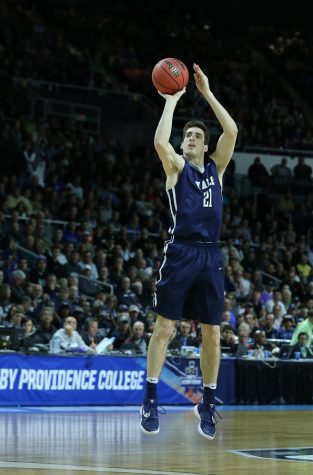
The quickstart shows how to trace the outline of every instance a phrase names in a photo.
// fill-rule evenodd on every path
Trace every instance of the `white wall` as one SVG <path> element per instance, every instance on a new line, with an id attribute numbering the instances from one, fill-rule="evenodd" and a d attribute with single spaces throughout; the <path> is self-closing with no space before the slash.
<path id="1" fill-rule="evenodd" d="M 280 164 L 283 157 L 287 158 L 287 163 L 288 167 L 292 170 L 298 162 L 298 158 L 291 158 L 284 155 L 275 155 L 255 153 L 240 153 L 235 152 L 232 158 L 236 161 L 236 166 L 235 173 L 242 174 L 246 174 L 249 167 L 254 161 L 255 157 L 260 157 L 261 161 L 270 173 L 270 168 L 276 164 Z M 313 168 L 313 158 L 306 158 L 305 163 Z"/>

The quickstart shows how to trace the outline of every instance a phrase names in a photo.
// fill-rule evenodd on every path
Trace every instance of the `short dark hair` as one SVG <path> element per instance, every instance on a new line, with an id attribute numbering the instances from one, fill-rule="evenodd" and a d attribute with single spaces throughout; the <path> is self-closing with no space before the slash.
<path id="1" fill-rule="evenodd" d="M 204 131 L 204 144 L 207 146 L 210 140 L 210 135 L 208 127 L 205 124 L 205 123 L 199 120 L 191 120 L 186 123 L 183 129 L 183 136 L 185 139 L 186 131 L 192 127 L 197 127 Z"/>
<path id="2" fill-rule="evenodd" d="M 300 337 L 304 335 L 305 335 L 308 340 L 309 338 L 309 336 L 307 332 L 300 332 L 298 335 L 298 341 Z"/>

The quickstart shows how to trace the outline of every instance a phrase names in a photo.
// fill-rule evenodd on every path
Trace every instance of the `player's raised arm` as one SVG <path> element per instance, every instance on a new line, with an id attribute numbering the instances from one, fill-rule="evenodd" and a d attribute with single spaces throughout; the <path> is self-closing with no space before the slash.
<path id="1" fill-rule="evenodd" d="M 237 126 L 235 122 L 226 110 L 215 97 L 210 88 L 208 78 L 197 64 L 193 64 L 196 86 L 199 91 L 205 98 L 211 107 L 223 130 L 223 132 L 218 141 L 216 149 L 212 156 L 216 163 L 219 175 L 222 176 L 232 156 L 236 141 L 238 130 Z"/>
<path id="2" fill-rule="evenodd" d="M 177 103 L 181 96 L 185 93 L 185 89 L 172 95 L 159 93 L 166 101 L 164 107 L 163 112 L 157 127 L 154 138 L 154 145 L 159 157 L 162 162 L 166 175 L 169 175 L 175 171 L 181 171 L 184 165 L 184 161 L 181 156 L 178 155 L 169 141 L 171 135 L 174 111 L 176 107 Z"/>

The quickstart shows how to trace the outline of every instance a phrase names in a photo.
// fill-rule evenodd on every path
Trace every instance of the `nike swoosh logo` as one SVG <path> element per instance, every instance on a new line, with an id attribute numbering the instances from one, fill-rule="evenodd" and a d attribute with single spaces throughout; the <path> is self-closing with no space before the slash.
<path id="1" fill-rule="evenodd" d="M 218 270 L 223 270 L 223 267 L 219 267 Z"/>
<path id="2" fill-rule="evenodd" d="M 145 414 L 144 409 L 142 412 L 144 417 L 148 418 L 149 416 L 150 418 L 150 411 L 146 413 Z"/>

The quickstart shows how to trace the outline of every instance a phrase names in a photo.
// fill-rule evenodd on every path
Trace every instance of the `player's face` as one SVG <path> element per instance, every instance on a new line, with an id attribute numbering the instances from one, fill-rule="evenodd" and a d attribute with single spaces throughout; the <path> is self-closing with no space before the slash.
<path id="1" fill-rule="evenodd" d="M 203 130 L 197 127 L 190 127 L 187 131 L 183 140 L 181 147 L 183 151 L 183 155 L 188 159 L 191 159 L 199 156 L 203 156 L 206 151 L 208 150 L 208 146 L 204 144 L 204 134 Z"/>

